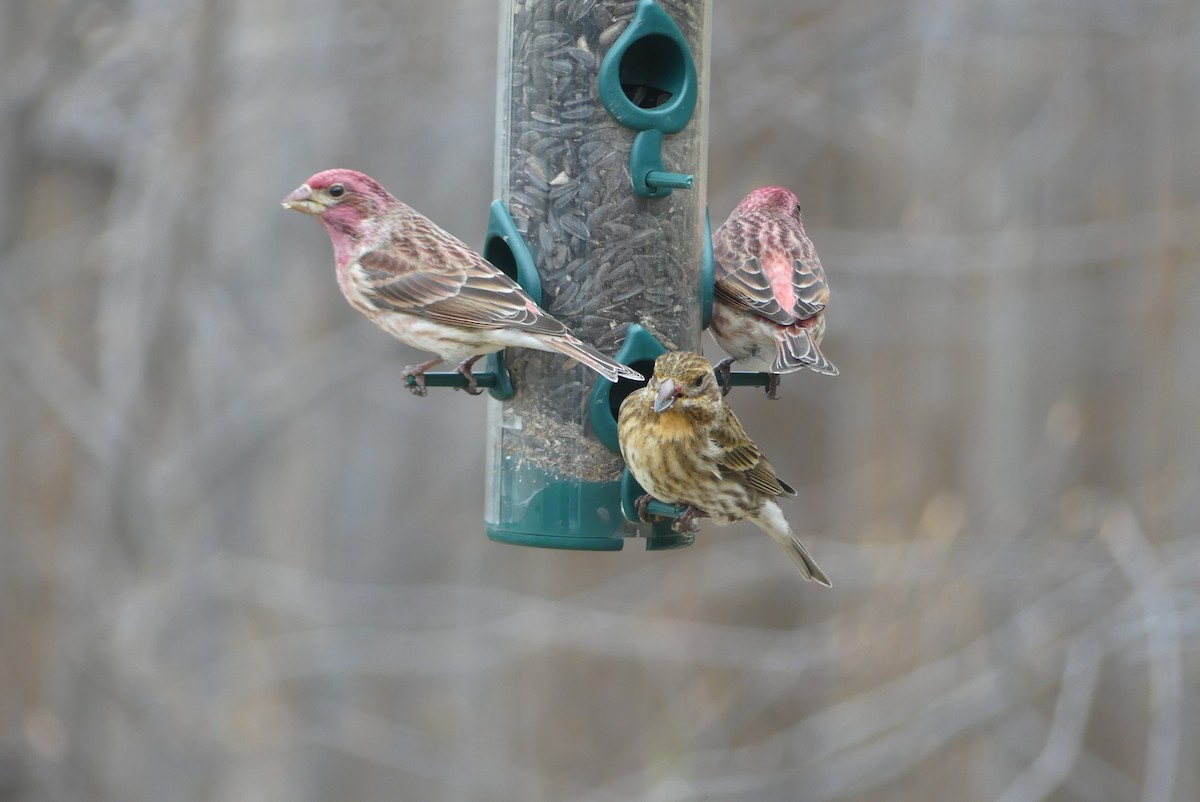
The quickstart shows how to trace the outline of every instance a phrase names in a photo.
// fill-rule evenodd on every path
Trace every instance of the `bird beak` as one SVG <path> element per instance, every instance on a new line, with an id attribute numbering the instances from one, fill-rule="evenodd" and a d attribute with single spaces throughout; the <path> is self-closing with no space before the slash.
<path id="1" fill-rule="evenodd" d="M 282 202 L 283 208 L 313 215 L 319 215 L 325 210 L 325 206 L 313 197 L 311 188 L 307 184 L 303 184 L 285 197 Z"/>
<path id="2" fill-rule="evenodd" d="M 654 402 L 653 408 L 656 413 L 661 413 L 673 406 L 679 394 L 675 382 L 669 378 L 663 380 L 660 384 Z"/>

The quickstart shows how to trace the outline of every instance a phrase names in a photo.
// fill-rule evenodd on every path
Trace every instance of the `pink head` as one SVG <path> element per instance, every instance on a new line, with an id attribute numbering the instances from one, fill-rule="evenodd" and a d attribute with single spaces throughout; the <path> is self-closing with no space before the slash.
<path id="1" fill-rule="evenodd" d="M 735 213 L 744 213 L 754 211 L 767 211 L 787 217 L 791 217 L 801 224 L 799 199 L 793 192 L 785 188 L 776 186 L 764 186 L 754 190 L 744 197 L 735 210 Z"/>
<path id="2" fill-rule="evenodd" d="M 337 246 L 339 239 L 356 239 L 371 222 L 387 212 L 395 200 L 381 185 L 365 174 L 347 169 L 332 169 L 317 173 L 282 200 L 284 208 L 317 216 Z"/>

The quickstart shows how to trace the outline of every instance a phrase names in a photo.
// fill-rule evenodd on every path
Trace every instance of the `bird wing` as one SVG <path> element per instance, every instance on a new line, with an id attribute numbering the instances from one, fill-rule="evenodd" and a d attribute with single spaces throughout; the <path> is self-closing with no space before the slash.
<path id="1" fill-rule="evenodd" d="M 810 241 L 796 225 L 759 218 L 745 222 L 728 221 L 719 228 L 713 239 L 717 297 L 730 305 L 754 312 L 781 325 L 789 325 L 817 314 L 827 303 L 829 294 L 824 272 Z"/>
<path id="2" fill-rule="evenodd" d="M 829 290 L 824 271 L 811 240 L 801 232 L 793 230 L 785 240 L 791 240 L 787 250 L 792 254 L 791 282 L 795 298 L 793 310 L 798 318 L 807 319 L 824 309 L 829 299 Z"/>
<path id="3" fill-rule="evenodd" d="M 360 275 L 370 300 L 378 309 L 408 313 L 437 322 L 478 329 L 517 328 L 532 334 L 561 336 L 569 333 L 563 324 L 543 311 L 518 284 L 464 244 L 441 231 L 429 231 L 429 237 L 414 236 L 411 225 L 405 236 L 393 238 L 383 246 L 364 253 L 358 260 Z"/>
<path id="4" fill-rule="evenodd" d="M 758 447 L 748 436 L 736 416 L 727 411 L 721 423 L 714 427 L 710 437 L 721 453 L 717 458 L 718 467 L 723 475 L 734 477 L 759 492 L 771 496 L 794 495 L 795 491 L 790 486 L 778 479 L 772 466 L 763 455 Z"/>

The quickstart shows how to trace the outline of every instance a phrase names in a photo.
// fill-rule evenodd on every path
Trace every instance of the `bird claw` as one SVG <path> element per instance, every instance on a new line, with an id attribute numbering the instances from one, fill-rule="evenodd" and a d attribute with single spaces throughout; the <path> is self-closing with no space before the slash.
<path id="1" fill-rule="evenodd" d="M 695 532 L 699 530 L 699 524 L 696 519 L 702 517 L 706 517 L 705 513 L 693 506 L 687 505 L 676 519 L 671 528 L 682 534 L 687 534 Z"/>
<path id="2" fill-rule="evenodd" d="M 478 383 L 471 370 L 471 366 L 481 357 L 475 356 L 465 360 L 456 367 L 456 371 L 466 379 L 467 383 L 465 388 L 455 388 L 458 389 L 464 389 L 468 395 L 475 396 L 482 394 L 483 390 L 478 388 Z"/>
<path id="3" fill-rule="evenodd" d="M 766 389 L 766 393 L 769 400 L 778 400 L 779 375 L 774 373 L 768 373 L 768 383 Z"/>
<path id="4" fill-rule="evenodd" d="M 674 531 L 684 534 L 692 533 L 699 529 L 699 525 L 695 519 L 701 517 L 706 517 L 705 513 L 693 506 L 686 505 L 676 518 L 671 527 Z M 655 498 L 650 494 L 645 494 L 638 497 L 633 503 L 639 519 L 644 522 L 649 522 L 652 517 L 656 518 L 660 516 L 653 516 L 648 513 L 648 506 Z"/>
<path id="5" fill-rule="evenodd" d="M 722 396 L 728 395 L 732 389 L 731 380 L 731 367 L 735 359 L 731 357 L 722 360 L 714 366 L 714 371 L 718 378 L 722 388 Z"/>
<path id="6" fill-rule="evenodd" d="M 408 384 L 408 388 L 415 396 L 424 397 L 427 395 L 427 390 L 424 372 L 417 367 L 409 366 L 404 369 L 401 374 L 401 379 L 407 382 L 410 378 L 414 381 Z"/>
<path id="7" fill-rule="evenodd" d="M 463 375 L 467 382 L 466 387 L 457 387 L 454 389 L 463 389 L 468 395 L 475 396 L 482 394 L 483 390 L 479 388 L 476 379 L 470 371 L 463 371 L 459 370 L 458 372 Z"/>
<path id="8" fill-rule="evenodd" d="M 410 378 L 414 381 L 408 384 L 410 391 L 415 395 L 419 397 L 425 397 L 427 393 L 426 380 L 424 375 L 426 371 L 442 362 L 441 358 L 435 358 L 414 366 L 406 366 L 401 373 L 401 379 L 407 383 Z"/>
<path id="9" fill-rule="evenodd" d="M 649 504 L 653 499 L 652 495 L 647 493 L 640 496 L 635 500 L 634 504 L 639 520 L 645 522 L 649 521 L 647 508 Z"/>

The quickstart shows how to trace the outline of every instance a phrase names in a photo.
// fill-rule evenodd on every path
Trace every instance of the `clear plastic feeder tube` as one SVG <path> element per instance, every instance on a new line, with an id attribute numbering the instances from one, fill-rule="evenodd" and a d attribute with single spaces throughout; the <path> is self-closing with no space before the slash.
<path id="1" fill-rule="evenodd" d="M 612 356 L 623 346 L 629 324 L 639 323 L 667 350 L 700 350 L 701 321 L 699 288 L 705 240 L 707 57 L 711 0 L 612 1 L 598 0 L 505 0 L 501 5 L 495 190 L 534 257 L 541 284 L 543 307 L 564 322 L 580 338 Z M 648 527 L 627 522 L 620 508 L 621 457 L 593 436 L 588 399 L 600 376 L 560 355 L 511 348 L 505 356 L 516 395 L 506 401 L 489 400 L 489 481 L 485 524 L 492 539 L 527 545 L 604 550 L 621 549 L 623 537 L 654 534 Z M 692 185 L 655 198 L 637 195 L 631 182 L 630 157 L 637 131 L 614 118 L 601 101 L 597 82 L 601 64 L 637 12 L 655 4 L 672 19 L 695 66 L 695 108 L 686 126 L 661 138 L 662 166 L 668 173 L 692 176 Z M 678 44 L 657 33 L 629 48 L 636 62 L 621 71 L 622 90 L 633 104 L 650 111 L 670 103 L 679 59 Z M 613 414 L 620 398 L 636 386 L 624 381 L 613 390 Z M 632 365 L 648 377 L 651 362 Z M 655 69 L 662 48 L 662 81 Z"/>

